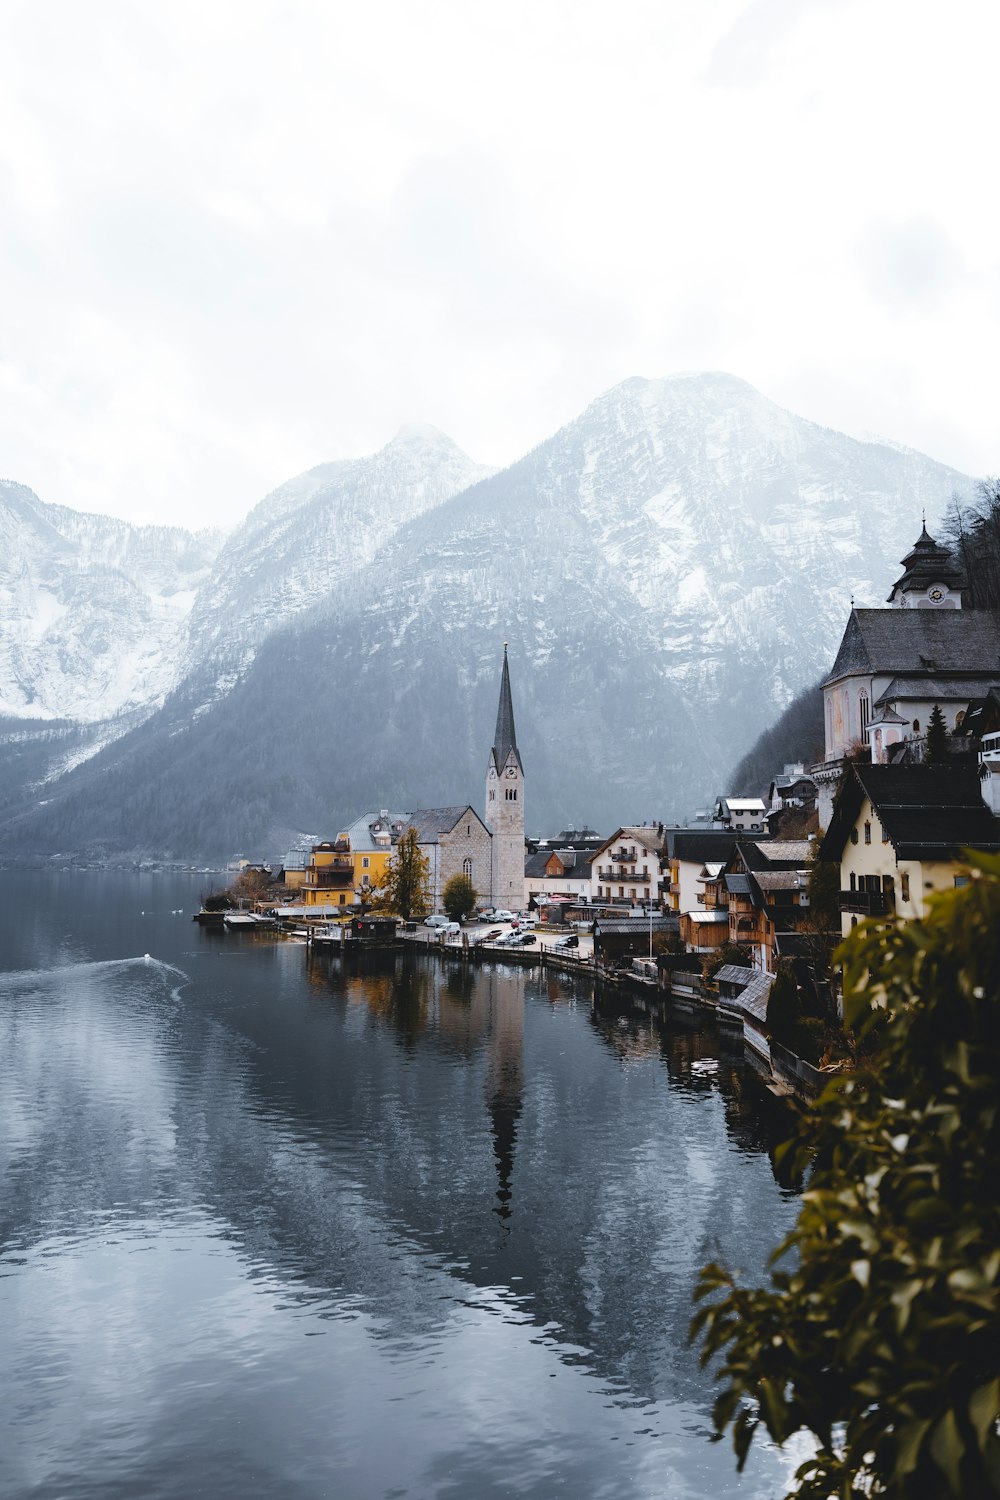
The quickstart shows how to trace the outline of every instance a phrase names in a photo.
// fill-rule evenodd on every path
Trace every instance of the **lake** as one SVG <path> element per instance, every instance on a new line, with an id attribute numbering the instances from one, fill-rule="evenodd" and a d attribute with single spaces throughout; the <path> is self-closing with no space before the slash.
<path id="1" fill-rule="evenodd" d="M 594 1003 L 585 983 L 503 964 L 473 968 L 423 955 L 311 956 L 303 946 L 202 930 L 190 920 L 208 876 L 0 872 L 0 1493 L 36 1497 L 359 1497 L 768 1497 L 783 1493 L 801 1456 L 760 1447 L 741 1479 L 729 1445 L 708 1442 L 712 1383 L 685 1342 L 697 1267 L 718 1257 L 761 1280 L 770 1251 L 795 1218 L 795 1198 L 777 1185 L 771 1163 L 780 1109 L 741 1061 L 692 1018 L 657 1022 Z"/>

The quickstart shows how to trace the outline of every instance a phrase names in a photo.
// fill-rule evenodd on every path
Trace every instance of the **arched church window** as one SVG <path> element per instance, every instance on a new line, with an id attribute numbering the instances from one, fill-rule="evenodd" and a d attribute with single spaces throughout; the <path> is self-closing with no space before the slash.
<path id="1" fill-rule="evenodd" d="M 463 862 L 463 873 L 471 882 L 473 870 L 473 863 L 471 858 L 466 858 Z"/>
<path id="2" fill-rule="evenodd" d="M 864 736 L 868 728 L 870 717 L 870 708 L 868 694 L 864 691 L 862 691 L 859 698 L 860 722 L 861 735 Z"/>
<path id="3" fill-rule="evenodd" d="M 920 724 L 919 719 L 914 719 L 912 722 L 912 727 L 914 732 L 919 732 L 920 728 Z"/>
<path id="4" fill-rule="evenodd" d="M 871 844 L 871 821 L 866 821 L 864 825 L 864 839 L 866 846 Z"/>

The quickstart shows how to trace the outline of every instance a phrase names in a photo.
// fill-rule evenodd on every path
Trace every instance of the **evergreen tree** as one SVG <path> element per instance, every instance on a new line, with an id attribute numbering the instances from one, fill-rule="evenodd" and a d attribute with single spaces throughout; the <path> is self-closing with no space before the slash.
<path id="1" fill-rule="evenodd" d="M 800 1009 L 797 987 L 793 972 L 787 963 L 781 963 L 768 996 L 766 1015 L 766 1024 L 769 1035 L 779 1042 L 788 1045 L 793 1039 L 796 1026 L 800 1017 Z"/>
<path id="2" fill-rule="evenodd" d="M 383 879 L 378 889 L 379 904 L 406 920 L 423 918 L 429 909 L 429 862 L 420 848 L 416 828 L 407 828 L 399 838 Z"/>
<path id="3" fill-rule="evenodd" d="M 926 737 L 925 754 L 925 763 L 938 766 L 948 760 L 948 733 L 943 712 L 938 704 L 934 704 L 929 717 Z"/>
<path id="4" fill-rule="evenodd" d="M 740 1469 L 760 1422 L 779 1445 L 801 1430 L 813 1435 L 816 1452 L 797 1470 L 796 1500 L 885 1496 L 892 1500 L 1000 1496 L 1000 1182 L 996 1167 L 1000 1146 L 1000 1026 L 1000 855 L 970 856 L 978 875 L 968 886 L 933 897 L 926 920 L 860 926 L 838 952 L 845 961 L 845 1016 L 862 1041 L 878 1043 L 861 1071 L 832 1082 L 804 1117 L 800 1133 L 779 1158 L 797 1172 L 813 1163 L 795 1227 L 773 1257 L 790 1259 L 763 1290 L 744 1289 L 727 1269 L 711 1264 L 702 1271 L 696 1297 L 709 1299 L 694 1316 L 691 1335 L 703 1339 L 702 1363 L 723 1355 L 714 1420 L 719 1437 L 730 1426 Z"/>

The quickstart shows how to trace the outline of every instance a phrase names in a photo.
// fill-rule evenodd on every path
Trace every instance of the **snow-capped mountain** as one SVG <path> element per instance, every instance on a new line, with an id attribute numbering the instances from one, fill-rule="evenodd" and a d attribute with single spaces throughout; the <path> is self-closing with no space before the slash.
<path id="1" fill-rule="evenodd" d="M 338 592 L 371 562 L 402 525 L 493 472 L 469 459 L 447 436 L 431 426 L 406 426 L 379 452 L 359 459 L 323 464 L 291 480 L 263 499 L 227 540 L 196 598 L 189 623 L 189 666 L 214 694 L 228 690 L 252 660 L 258 646 L 274 630 Z"/>
<path id="2" fill-rule="evenodd" d="M 71 719 L 88 723 L 153 709 L 176 684 L 187 653 L 187 620 L 199 586 L 205 581 L 223 538 L 217 533 L 192 534 L 176 528 L 141 526 L 42 502 L 28 487 L 0 480 L 0 715 L 40 720 Z"/>
<path id="3" fill-rule="evenodd" d="M 397 502 L 398 475 L 412 475 L 407 434 L 374 458 L 373 498 L 350 513 L 375 523 L 345 555 L 344 465 L 314 471 L 268 499 L 223 552 L 192 613 L 190 671 L 159 714 L 60 783 L 49 807 L 20 809 L 4 837 L 10 845 L 222 853 L 279 839 L 295 827 L 334 831 L 362 807 L 480 801 L 503 640 L 509 641 L 518 735 L 526 768 L 528 831 L 680 815 L 726 785 L 727 772 L 794 693 L 828 667 L 854 595 L 861 604 L 883 601 L 927 510 L 929 525 L 970 480 L 920 454 L 831 432 L 779 408 L 732 375 L 711 374 L 625 381 L 516 464 L 446 498 L 414 487 Z M 468 464 L 444 438 L 420 434 L 418 446 Z"/>

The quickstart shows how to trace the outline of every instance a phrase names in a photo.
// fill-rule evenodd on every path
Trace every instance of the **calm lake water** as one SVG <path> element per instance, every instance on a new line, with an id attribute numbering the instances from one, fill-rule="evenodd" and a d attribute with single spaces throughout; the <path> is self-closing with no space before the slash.
<path id="1" fill-rule="evenodd" d="M 189 920 L 204 881 L 199 877 L 5 874 L 0 886 L 0 1494 L 39 1497 L 471 1497 L 765 1497 L 781 1493 L 800 1456 L 762 1449 L 740 1480 L 729 1446 L 708 1443 L 712 1385 L 685 1344 L 696 1268 L 719 1255 L 757 1279 L 796 1207 L 772 1175 L 773 1100 L 708 1031 L 595 1009 L 585 986 L 504 965 L 470 971 L 426 958 L 310 958 L 302 946 L 205 932 Z"/>

